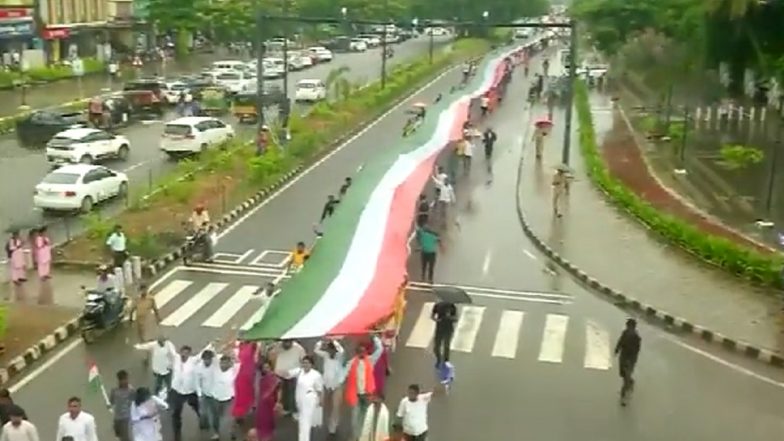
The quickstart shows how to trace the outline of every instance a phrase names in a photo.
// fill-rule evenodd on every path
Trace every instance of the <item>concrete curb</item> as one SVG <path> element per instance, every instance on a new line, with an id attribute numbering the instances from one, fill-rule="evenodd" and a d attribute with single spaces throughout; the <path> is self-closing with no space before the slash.
<path id="1" fill-rule="evenodd" d="M 675 315 L 639 301 L 604 284 L 588 274 L 548 246 L 533 230 L 527 220 L 523 211 L 518 186 L 516 208 L 521 226 L 526 235 L 537 247 L 544 254 L 584 285 L 610 299 L 618 306 L 664 326 L 671 330 L 692 334 L 704 341 L 731 351 L 779 368 L 784 368 L 784 357 L 776 352 L 761 348 L 749 343 L 729 337 Z"/>
<path id="2" fill-rule="evenodd" d="M 57 348 L 71 337 L 79 333 L 79 318 L 74 318 L 56 329 L 51 333 L 43 338 L 37 343 L 29 348 L 21 355 L 16 357 L 7 363 L 5 367 L 0 368 L 0 384 L 5 384 L 37 361 Z"/>

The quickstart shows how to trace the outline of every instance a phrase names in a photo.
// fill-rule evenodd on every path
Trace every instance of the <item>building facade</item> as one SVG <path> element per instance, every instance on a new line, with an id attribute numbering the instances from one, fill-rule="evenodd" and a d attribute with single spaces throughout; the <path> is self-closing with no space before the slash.
<path id="1" fill-rule="evenodd" d="M 27 51 L 31 51 L 41 46 L 40 41 L 36 36 L 35 15 L 35 8 L 33 0 L 0 0 L 0 53 L 1 57 L 0 62 L 4 65 L 13 65 L 15 59 L 21 61 L 21 55 Z"/>
<path id="2" fill-rule="evenodd" d="M 148 46 L 148 42 L 152 34 L 152 27 L 147 20 L 147 4 L 146 0 L 109 0 L 109 18 L 110 40 L 113 48 L 122 53 L 131 53 L 144 50 Z"/>
<path id="3" fill-rule="evenodd" d="M 104 46 L 108 41 L 107 25 L 109 20 L 109 2 L 105 0 L 37 0 L 41 24 L 40 35 L 44 42 L 45 51 L 50 62 L 54 62 L 75 57 L 96 57 L 102 59 L 106 57 L 106 50 Z"/>

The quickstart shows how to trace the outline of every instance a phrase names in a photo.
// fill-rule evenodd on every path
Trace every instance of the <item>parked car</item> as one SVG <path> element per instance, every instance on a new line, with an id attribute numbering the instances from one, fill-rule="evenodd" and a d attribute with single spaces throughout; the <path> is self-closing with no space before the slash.
<path id="1" fill-rule="evenodd" d="M 23 119 L 19 119 L 16 123 L 16 134 L 19 141 L 23 146 L 34 147 L 42 147 L 56 134 L 69 128 L 86 127 L 87 123 L 85 115 L 81 112 L 34 111 Z"/>
<path id="2" fill-rule="evenodd" d="M 243 92 L 249 89 L 256 81 L 256 79 L 243 72 L 237 71 L 233 71 L 229 72 L 222 72 L 217 74 L 215 78 L 216 85 L 225 89 L 230 93 L 234 94 Z"/>
<path id="3" fill-rule="evenodd" d="M 350 41 L 349 48 L 351 51 L 358 52 L 363 52 L 367 50 L 368 49 L 368 45 L 367 44 L 363 39 L 359 38 L 352 38 Z"/>
<path id="4" fill-rule="evenodd" d="M 289 53 L 287 59 L 288 57 L 288 67 L 289 71 L 299 71 L 304 69 L 305 65 L 301 55 L 297 53 Z"/>
<path id="5" fill-rule="evenodd" d="M 325 83 L 323 81 L 315 79 L 304 79 L 297 82 L 295 89 L 295 101 L 312 102 L 320 101 L 326 99 L 327 92 Z"/>
<path id="6" fill-rule="evenodd" d="M 102 166 L 87 164 L 70 164 L 57 169 L 47 174 L 35 188 L 33 199 L 34 207 L 48 211 L 80 211 L 84 213 L 90 212 L 95 204 L 117 197 L 124 197 L 128 191 L 128 177 L 123 173 L 114 171 Z"/>
<path id="7" fill-rule="evenodd" d="M 241 61 L 235 60 L 226 60 L 220 61 L 213 62 L 211 66 L 211 70 L 215 72 L 231 72 L 242 69 L 242 67 L 245 63 Z"/>
<path id="8" fill-rule="evenodd" d="M 130 152 L 130 142 L 126 137 L 91 128 L 78 128 L 66 130 L 57 134 L 47 143 L 46 150 L 47 161 L 54 166 L 72 163 L 81 163 L 88 164 L 105 159 L 114 158 L 126 160 Z"/>
<path id="9" fill-rule="evenodd" d="M 308 49 L 308 52 L 313 56 L 315 56 L 318 62 L 329 62 L 333 60 L 333 54 L 330 50 L 325 47 L 321 46 L 313 46 Z"/>
<path id="10" fill-rule="evenodd" d="M 313 66 L 317 61 L 312 55 L 304 51 L 302 51 L 297 53 L 303 66 L 303 68 L 308 68 Z"/>
<path id="11" fill-rule="evenodd" d="M 372 34 L 360 34 L 356 36 L 356 37 L 366 42 L 367 46 L 371 48 L 380 46 L 381 44 L 381 40 L 380 36 Z"/>
<path id="12" fill-rule="evenodd" d="M 160 142 L 160 149 L 172 159 L 184 157 L 200 153 L 212 146 L 218 145 L 234 137 L 234 129 L 219 119 L 211 117 L 184 117 L 172 121 L 166 124 Z"/>

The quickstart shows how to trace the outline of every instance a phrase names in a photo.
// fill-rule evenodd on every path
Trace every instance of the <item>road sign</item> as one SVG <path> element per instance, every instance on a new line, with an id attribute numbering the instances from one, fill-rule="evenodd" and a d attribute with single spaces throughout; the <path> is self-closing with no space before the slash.
<path id="1" fill-rule="evenodd" d="M 84 67 L 83 62 L 80 58 L 76 58 L 71 62 L 72 69 L 74 76 L 80 77 L 84 75 Z"/>

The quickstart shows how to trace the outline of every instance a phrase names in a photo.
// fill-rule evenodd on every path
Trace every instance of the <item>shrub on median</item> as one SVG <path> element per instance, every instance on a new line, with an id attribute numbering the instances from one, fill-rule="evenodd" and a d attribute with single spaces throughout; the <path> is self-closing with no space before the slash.
<path id="1" fill-rule="evenodd" d="M 163 249 L 181 244 L 183 230 L 178 226 L 189 216 L 192 205 L 199 201 L 206 205 L 214 220 L 261 189 L 271 184 L 293 168 L 311 162 L 334 144 L 334 140 L 387 108 L 397 100 L 443 69 L 465 57 L 473 57 L 487 50 L 488 43 L 464 42 L 447 54 L 437 54 L 432 65 L 425 59 L 391 69 L 385 90 L 377 83 L 361 89 L 354 89 L 352 93 L 335 101 L 317 104 L 311 113 L 304 117 L 292 116 L 289 127 L 292 139 L 284 146 L 272 145 L 264 156 L 256 157 L 252 143 L 237 139 L 220 148 L 208 151 L 197 161 L 183 161 L 172 174 L 158 182 L 153 193 L 135 199 L 130 204 L 131 209 L 121 214 L 112 222 L 124 225 L 130 241 L 129 250 L 146 259 L 157 257 Z M 61 250 L 65 260 L 96 261 L 102 258 L 103 240 L 91 239 L 89 233 L 65 245 Z"/>
<path id="2" fill-rule="evenodd" d="M 58 64 L 54 65 L 33 68 L 24 73 L 16 71 L 10 71 L 0 72 L 0 89 L 14 87 L 21 81 L 26 79 L 32 82 L 51 82 L 74 77 L 72 68 L 67 65 Z M 104 64 L 99 60 L 92 58 L 85 58 L 83 61 L 84 71 L 86 75 L 104 71 Z"/>
<path id="3" fill-rule="evenodd" d="M 579 125 L 579 140 L 588 175 L 592 182 L 603 190 L 612 201 L 636 217 L 665 239 L 700 257 L 706 261 L 750 280 L 778 288 L 782 287 L 782 269 L 784 261 L 780 255 L 766 254 L 743 246 L 724 238 L 705 233 L 696 227 L 678 218 L 658 210 L 611 175 L 600 155 L 597 144 L 588 97 L 588 90 L 583 82 L 578 81 L 575 86 L 575 103 Z"/>

